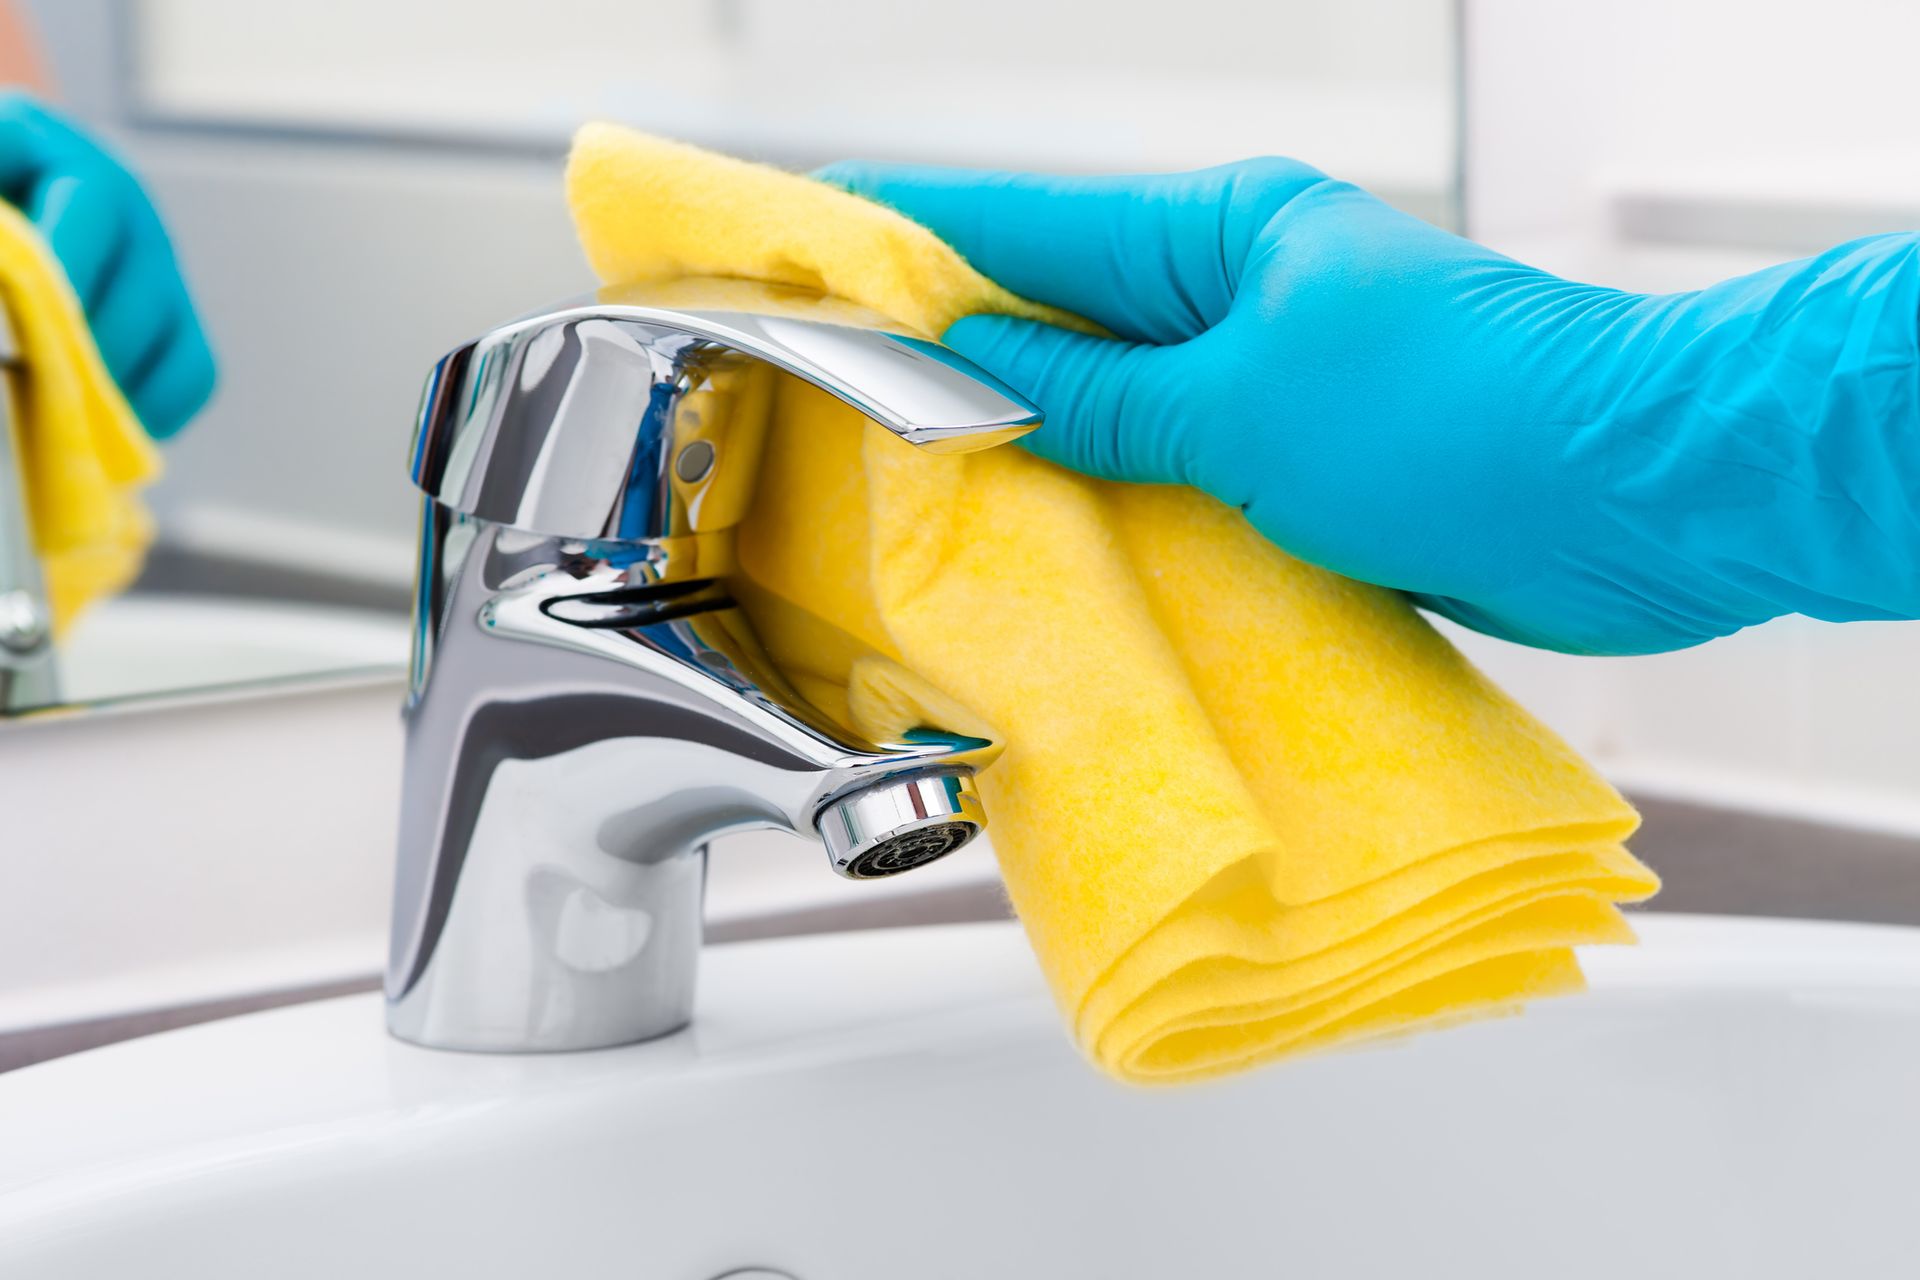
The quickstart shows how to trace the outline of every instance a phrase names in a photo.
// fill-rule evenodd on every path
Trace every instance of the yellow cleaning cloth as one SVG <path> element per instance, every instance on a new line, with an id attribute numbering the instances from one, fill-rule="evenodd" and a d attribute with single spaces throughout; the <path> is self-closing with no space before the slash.
<path id="1" fill-rule="evenodd" d="M 151 534 L 151 522 L 135 491 L 160 472 L 160 456 L 108 371 L 93 340 L 81 304 L 35 228 L 13 207 L 0 201 L 0 299 L 13 328 L 22 366 L 13 378 L 12 412 L 34 542 L 40 555 L 56 633 L 62 630 L 92 600 L 120 590 L 138 574 Z"/>
<path id="2" fill-rule="evenodd" d="M 1099 483 L 1067 472 L 1012 446 L 954 458 L 923 455 L 797 379 L 781 381 L 753 516 L 741 533 L 740 564 L 756 588 L 840 624 L 1000 729 L 1008 747 L 979 781 L 1009 894 L 1078 1042 L 1102 1067 L 1132 1082 L 1183 1081 L 1238 1069 L 1288 1053 L 1479 1015 L 1581 985 L 1570 946 L 1632 939 L 1613 903 L 1652 894 L 1657 880 L 1622 847 L 1637 817 L 1570 749 L 1492 686 L 1395 593 L 1358 584 L 1292 559 L 1261 538 L 1236 511 L 1189 489 Z M 963 314 L 991 311 L 1079 324 L 994 286 L 927 230 L 883 208 L 814 181 L 601 124 L 576 136 L 567 193 L 588 260 L 608 283 L 717 274 L 824 289 L 937 335 Z M 916 695 L 878 662 L 852 663 L 775 609 L 762 620 L 767 646 L 876 737 L 913 725 Z"/>

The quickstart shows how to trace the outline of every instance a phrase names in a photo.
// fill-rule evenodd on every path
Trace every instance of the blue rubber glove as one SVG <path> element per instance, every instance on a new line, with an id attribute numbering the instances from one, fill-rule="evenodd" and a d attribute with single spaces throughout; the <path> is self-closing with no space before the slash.
<path id="1" fill-rule="evenodd" d="M 21 209 L 38 227 L 78 293 L 106 365 L 150 434 L 162 440 L 178 432 L 209 399 L 216 379 L 213 358 L 159 216 L 133 175 L 82 133 L 22 93 L 0 91 L 0 196 Z"/>
<path id="2" fill-rule="evenodd" d="M 1004 317 L 968 317 L 943 340 L 1033 398 L 1048 415 L 1029 447 L 1068 467 L 1115 480 L 1191 484 L 1243 509 L 1260 532 L 1294 555 L 1352 577 L 1409 591 L 1421 605 L 1492 635 L 1572 653 L 1633 653 L 1682 648 L 1786 612 L 1840 620 L 1920 617 L 1920 236 L 1878 236 L 1689 295 L 1643 296 L 1559 279 L 1429 226 L 1300 163 L 1268 158 L 1189 174 L 1122 178 L 1063 178 L 862 164 L 836 165 L 820 176 L 899 209 L 944 237 L 981 271 L 1018 293 L 1092 318 L 1117 336 L 1103 340 Z"/>

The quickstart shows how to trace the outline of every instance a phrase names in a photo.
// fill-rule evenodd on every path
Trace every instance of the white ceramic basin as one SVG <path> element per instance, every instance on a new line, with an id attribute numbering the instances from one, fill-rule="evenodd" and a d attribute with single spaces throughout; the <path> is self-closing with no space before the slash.
<path id="1" fill-rule="evenodd" d="M 1100 1079 L 1070 1051 L 1016 928 L 979 924 L 757 943 L 710 949 L 696 1027 L 653 1045 L 565 1056 L 485 1057 L 426 1051 L 386 1039 L 376 997 L 351 997 L 167 1034 L 0 1076 L 0 1277 L 39 1278 L 614 1277 L 702 1280 L 744 1267 L 774 1267 L 802 1280 L 899 1280 L 910 1277 L 1614 1277 L 1636 1275 L 1766 1278 L 1912 1275 L 1920 1239 L 1920 930 L 1658 916 L 1643 920 L 1644 946 L 1590 955 L 1591 995 L 1539 1005 L 1525 1017 L 1427 1035 L 1380 1049 L 1284 1064 L 1223 1085 L 1166 1092 L 1131 1090 Z"/>

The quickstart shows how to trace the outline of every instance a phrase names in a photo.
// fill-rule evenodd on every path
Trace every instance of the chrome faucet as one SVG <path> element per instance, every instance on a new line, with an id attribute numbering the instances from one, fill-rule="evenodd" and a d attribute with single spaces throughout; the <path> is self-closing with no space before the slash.
<path id="1" fill-rule="evenodd" d="M 29 517 L 23 443 L 14 414 L 19 403 L 20 352 L 5 306 L 0 306 L 0 715 L 49 706 L 60 700 L 49 608 Z"/>
<path id="2" fill-rule="evenodd" d="M 1020 436 L 1041 422 L 1034 406 L 945 348 L 838 300 L 735 281 L 697 281 L 646 291 L 612 290 L 506 325 L 448 353 L 428 378 L 411 462 L 424 494 L 403 794 L 387 988 L 389 1028 L 401 1038 L 431 1046 L 488 1051 L 549 1051 L 617 1045 L 670 1033 L 690 1021 L 708 843 L 725 832 L 769 826 L 820 840 L 835 871 L 855 879 L 891 876 L 964 845 L 986 821 L 971 776 L 998 753 L 998 743 L 951 726 L 924 725 L 894 741 L 872 741 L 807 701 L 760 642 L 734 576 L 733 533 L 750 509 L 774 380 L 796 376 L 841 399 L 906 441 L 933 452 L 975 451 Z"/>

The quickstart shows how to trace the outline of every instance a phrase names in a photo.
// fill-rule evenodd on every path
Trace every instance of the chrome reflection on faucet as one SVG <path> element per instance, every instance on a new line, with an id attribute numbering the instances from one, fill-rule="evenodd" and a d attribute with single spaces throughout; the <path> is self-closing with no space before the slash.
<path id="1" fill-rule="evenodd" d="M 20 354 L 11 320 L 4 306 L 0 306 L 0 715 L 49 706 L 59 702 L 59 685 L 50 612 L 29 516 L 23 447 L 17 417 Z"/>
<path id="2" fill-rule="evenodd" d="M 404 784 L 387 989 L 390 1028 L 400 1037 L 431 1046 L 490 1051 L 566 1050 L 628 1043 L 675 1031 L 690 1020 L 708 842 L 724 832 L 768 826 L 821 839 L 833 869 L 854 879 L 892 875 L 952 852 L 985 825 L 971 775 L 999 752 L 995 741 L 929 724 L 894 742 L 873 742 L 808 703 L 769 656 L 730 586 L 734 529 L 749 512 L 776 379 L 796 376 L 842 399 L 907 442 L 939 453 L 988 448 L 1040 425 L 1034 406 L 949 351 L 836 299 L 733 281 L 701 281 L 643 290 L 613 290 L 509 324 L 449 353 L 428 379 L 413 456 L 413 477 L 424 492 Z"/>

